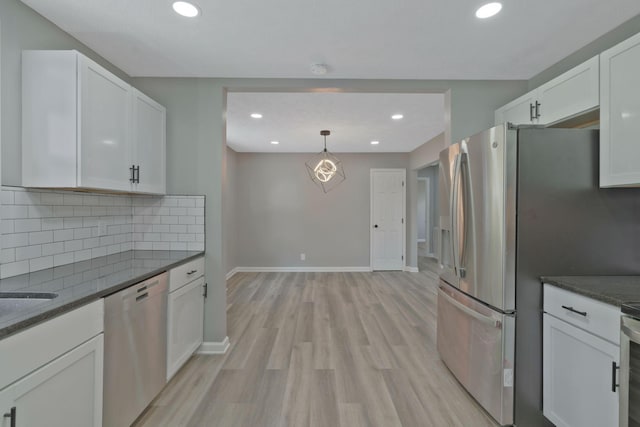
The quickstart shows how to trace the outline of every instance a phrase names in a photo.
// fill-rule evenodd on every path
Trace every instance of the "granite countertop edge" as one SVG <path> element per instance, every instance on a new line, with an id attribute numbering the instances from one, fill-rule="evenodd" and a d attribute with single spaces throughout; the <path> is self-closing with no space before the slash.
<path id="1" fill-rule="evenodd" d="M 543 276 L 539 278 L 543 284 L 547 284 L 609 304 L 619 307 L 626 303 L 640 301 L 640 276 Z"/>
<path id="2" fill-rule="evenodd" d="M 105 289 L 100 290 L 92 294 L 81 297 L 70 301 L 64 304 L 42 312 L 4 327 L 0 328 L 0 340 L 37 324 L 53 318 L 79 307 L 100 299 L 155 276 L 204 255 L 204 250 L 178 260 L 174 260 L 158 268 L 129 279 L 118 284 Z"/>

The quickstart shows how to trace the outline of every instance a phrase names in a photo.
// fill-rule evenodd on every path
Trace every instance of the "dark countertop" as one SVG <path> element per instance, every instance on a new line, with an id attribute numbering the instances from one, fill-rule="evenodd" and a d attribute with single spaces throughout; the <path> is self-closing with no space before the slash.
<path id="1" fill-rule="evenodd" d="M 635 302 L 640 302 L 640 276 L 542 276 L 541 281 L 600 301 L 618 306 L 620 306 L 624 303 Z"/>
<path id="2" fill-rule="evenodd" d="M 88 303 L 99 299 L 147 279 L 204 254 L 202 251 L 149 251 L 134 250 L 106 256 L 0 280 L 0 292 L 34 292 L 57 293 L 57 297 L 20 311 L 6 314 L 0 313 L 0 339 L 4 338 L 36 324 Z"/>

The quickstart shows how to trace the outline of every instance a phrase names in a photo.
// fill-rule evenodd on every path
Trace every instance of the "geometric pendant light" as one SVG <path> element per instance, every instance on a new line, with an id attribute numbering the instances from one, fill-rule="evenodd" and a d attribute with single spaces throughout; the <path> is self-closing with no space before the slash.
<path id="1" fill-rule="evenodd" d="M 326 193 L 342 183 L 346 178 L 342 162 L 334 155 L 327 150 L 326 145 L 326 137 L 331 134 L 329 130 L 323 130 L 319 133 L 324 137 L 324 150 L 305 163 L 310 178 L 315 183 Z"/>

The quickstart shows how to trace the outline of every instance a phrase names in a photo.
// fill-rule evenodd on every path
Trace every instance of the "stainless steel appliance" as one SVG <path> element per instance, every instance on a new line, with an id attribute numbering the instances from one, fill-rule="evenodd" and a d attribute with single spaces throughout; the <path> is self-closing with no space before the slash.
<path id="1" fill-rule="evenodd" d="M 164 273 L 105 298 L 104 367 L 103 424 L 106 427 L 129 427 L 162 389 L 166 383 L 166 342 L 168 274 Z"/>
<path id="2" fill-rule="evenodd" d="M 640 303 L 627 304 L 622 307 L 623 312 L 630 315 L 622 316 L 621 321 L 620 373 L 619 378 L 619 409 L 620 413 L 619 422 L 620 427 L 631 427 L 640 426 Z"/>
<path id="3" fill-rule="evenodd" d="M 598 130 L 515 128 L 502 125 L 465 139 L 441 152 L 439 164 L 440 236 L 438 253 L 441 266 L 440 285 L 438 296 L 438 350 L 445 364 L 475 399 L 502 425 L 537 426 L 551 425 L 542 415 L 542 286 L 538 277 L 544 275 L 640 274 L 640 263 L 637 256 L 640 239 L 637 218 L 640 212 L 640 189 L 599 189 L 598 184 Z"/>

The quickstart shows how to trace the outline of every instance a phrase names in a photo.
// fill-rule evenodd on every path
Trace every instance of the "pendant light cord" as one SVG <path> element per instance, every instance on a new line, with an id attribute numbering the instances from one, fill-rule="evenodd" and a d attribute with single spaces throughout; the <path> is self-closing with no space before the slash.
<path id="1" fill-rule="evenodd" d="M 326 135 L 322 135 L 324 136 L 324 150 L 325 154 L 327 152 L 326 145 Z"/>

